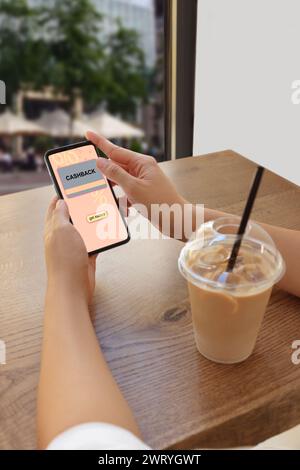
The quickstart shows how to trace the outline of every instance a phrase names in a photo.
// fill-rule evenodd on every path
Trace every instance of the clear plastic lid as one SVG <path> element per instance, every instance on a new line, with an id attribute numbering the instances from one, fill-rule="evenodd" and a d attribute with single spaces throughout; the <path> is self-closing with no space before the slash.
<path id="1" fill-rule="evenodd" d="M 285 272 L 285 264 L 270 235 L 257 224 L 250 221 L 247 226 L 233 270 L 229 273 L 227 269 L 233 245 L 237 239 L 237 233 L 240 221 L 239 217 L 223 217 L 212 221 L 202 224 L 182 250 L 178 261 L 179 269 L 183 276 L 191 283 L 211 289 L 219 289 L 238 292 L 263 289 L 277 282 Z"/>

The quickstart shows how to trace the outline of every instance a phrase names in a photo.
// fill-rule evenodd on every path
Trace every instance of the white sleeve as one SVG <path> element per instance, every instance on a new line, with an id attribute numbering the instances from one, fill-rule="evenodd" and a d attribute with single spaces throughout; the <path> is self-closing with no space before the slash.
<path id="1" fill-rule="evenodd" d="M 266 440 L 254 447 L 254 450 L 300 450 L 300 425 L 297 426 Z"/>
<path id="2" fill-rule="evenodd" d="M 150 448 L 138 438 L 128 431 L 119 427 L 110 424 L 102 423 L 87 423 L 72 427 L 59 435 L 51 442 L 47 448 L 47 450 L 149 450 Z"/>

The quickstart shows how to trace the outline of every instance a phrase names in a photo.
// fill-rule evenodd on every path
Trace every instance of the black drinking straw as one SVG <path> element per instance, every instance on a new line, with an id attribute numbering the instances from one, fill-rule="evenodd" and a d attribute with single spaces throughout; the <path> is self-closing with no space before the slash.
<path id="1" fill-rule="evenodd" d="M 257 169 L 255 177 L 251 188 L 245 208 L 242 217 L 237 235 L 237 238 L 233 246 L 231 254 L 228 263 L 227 268 L 227 272 L 232 272 L 233 268 L 234 268 L 239 251 L 242 241 L 247 225 L 256 197 L 261 181 L 264 172 L 264 168 L 260 165 Z"/>

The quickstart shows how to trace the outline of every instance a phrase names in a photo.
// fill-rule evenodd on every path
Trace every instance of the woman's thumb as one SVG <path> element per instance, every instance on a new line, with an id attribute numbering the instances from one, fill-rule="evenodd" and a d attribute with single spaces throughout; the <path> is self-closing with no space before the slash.
<path id="1" fill-rule="evenodd" d="M 65 201 L 61 199 L 59 199 L 56 204 L 55 210 L 54 212 L 54 216 L 59 224 L 62 225 L 70 223 L 69 217 L 70 219 L 68 207 Z"/>

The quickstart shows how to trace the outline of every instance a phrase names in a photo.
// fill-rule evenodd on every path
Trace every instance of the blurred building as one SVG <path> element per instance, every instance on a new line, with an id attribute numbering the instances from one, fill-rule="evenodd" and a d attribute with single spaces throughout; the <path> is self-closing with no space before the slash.
<path id="1" fill-rule="evenodd" d="M 129 29 L 133 29 L 138 32 L 140 43 L 140 48 L 144 51 L 146 64 L 148 68 L 152 68 L 155 64 L 156 60 L 155 39 L 155 12 L 153 0 L 92 0 L 94 4 L 103 16 L 102 30 L 104 35 L 108 35 L 113 32 L 116 27 L 116 20 L 120 19 L 123 26 Z"/>

